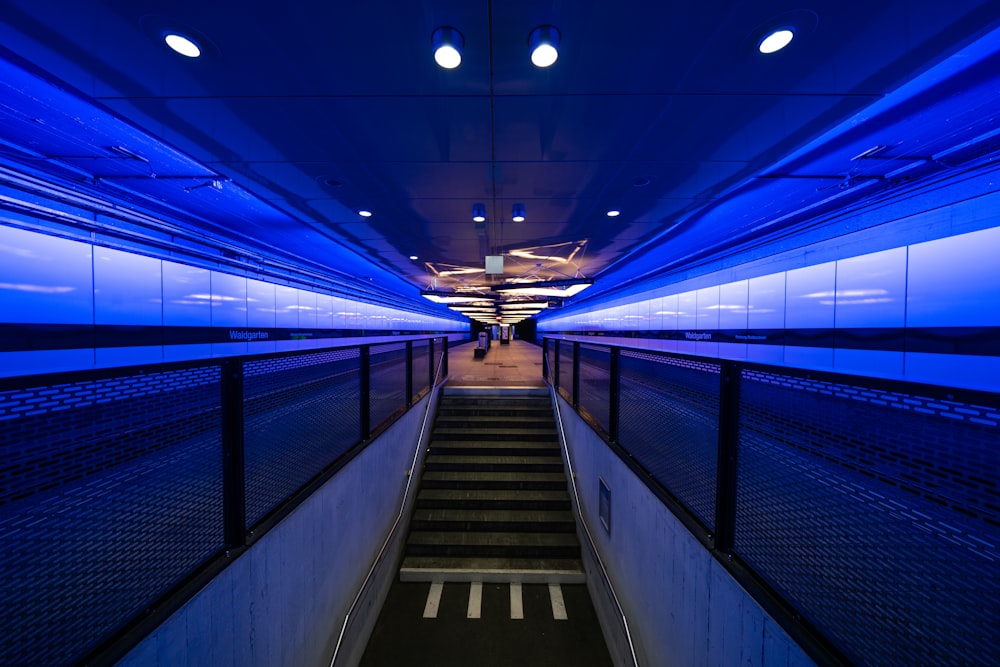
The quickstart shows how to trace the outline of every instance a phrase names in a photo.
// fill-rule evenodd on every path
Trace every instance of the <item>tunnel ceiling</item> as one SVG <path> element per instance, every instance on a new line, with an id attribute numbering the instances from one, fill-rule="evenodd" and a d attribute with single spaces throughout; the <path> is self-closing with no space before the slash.
<path id="1" fill-rule="evenodd" d="M 768 244 L 831 207 L 844 206 L 941 169 L 995 152 L 996 96 L 961 97 L 963 91 L 993 85 L 996 63 L 988 60 L 961 88 L 939 88 L 890 104 L 890 94 L 1000 24 L 1000 3 L 907 1 L 585 2 L 431 0 L 427 2 L 194 2 L 138 0 L 7 0 L 0 16 L 0 38 L 9 66 L 0 118 L 4 157 L 153 208 L 177 211 L 186 224 L 208 235 L 336 274 L 357 277 L 355 251 L 375 265 L 373 273 L 398 277 L 386 289 L 481 290 L 499 282 L 589 278 L 601 289 L 693 265 L 750 244 Z M 463 62 L 456 70 L 441 70 L 432 59 L 431 34 L 439 26 L 453 26 L 464 38 Z M 542 70 L 529 62 L 528 33 L 542 24 L 555 26 L 561 35 L 559 60 Z M 184 32 L 200 42 L 204 56 L 190 60 L 168 50 L 160 39 L 165 30 Z M 765 56 L 755 49 L 766 29 L 791 26 L 797 37 L 787 49 Z M 485 255 L 504 255 L 503 275 L 483 274 Z M 34 75 L 62 87 L 42 95 L 26 81 Z M 526 221 L 511 222 L 512 205 L 524 204 Z M 486 223 L 471 220 L 475 204 L 485 205 Z"/>

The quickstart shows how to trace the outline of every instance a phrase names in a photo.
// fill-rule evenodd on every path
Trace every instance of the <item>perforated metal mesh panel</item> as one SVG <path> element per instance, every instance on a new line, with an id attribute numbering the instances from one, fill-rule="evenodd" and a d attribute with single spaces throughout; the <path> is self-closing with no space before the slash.
<path id="1" fill-rule="evenodd" d="M 545 370 L 547 374 L 545 377 L 551 383 L 555 384 L 555 369 L 556 347 L 556 341 L 550 339 L 546 339 L 545 351 L 546 357 Z"/>
<path id="2" fill-rule="evenodd" d="M 573 397 L 573 343 L 570 341 L 559 341 L 559 389 L 567 399 L 572 401 Z"/>
<path id="3" fill-rule="evenodd" d="M 998 536 L 998 471 L 1000 467 L 1000 412 L 998 408 L 747 370 L 742 374 L 735 551 L 859 665 L 974 665 L 994 663 L 1000 654 L 1000 540 Z"/>
<path id="4" fill-rule="evenodd" d="M 245 362 L 244 370 L 244 414 L 246 509 L 247 525 L 251 527 L 360 440 L 360 355 L 358 349 L 347 349 Z"/>
<path id="5" fill-rule="evenodd" d="M 373 430 L 406 406 L 406 359 L 404 342 L 384 345 L 372 346 L 370 358 L 371 368 L 370 399 L 370 423 Z"/>
<path id="6" fill-rule="evenodd" d="M 223 547 L 220 394 L 220 371 L 216 365 L 42 386 L 8 380 L 0 394 L 0 547 L 0 665 L 41 665 L 73 663 Z"/>
<path id="7" fill-rule="evenodd" d="M 645 469 L 708 527 L 714 529 L 718 440 L 720 364 L 695 361 L 623 349 L 620 360 L 621 388 L 619 438 L 622 445 Z"/>
<path id="8" fill-rule="evenodd" d="M 413 366 L 412 373 L 414 398 L 429 387 L 429 382 L 430 362 L 431 364 L 429 345 L 427 341 L 413 341 Z"/>
<path id="9" fill-rule="evenodd" d="M 603 348 L 581 344 L 580 349 L 579 386 L 580 390 L 579 407 L 590 415 L 603 428 L 606 434 L 610 431 L 609 421 L 610 413 L 610 352 L 609 348 Z"/>

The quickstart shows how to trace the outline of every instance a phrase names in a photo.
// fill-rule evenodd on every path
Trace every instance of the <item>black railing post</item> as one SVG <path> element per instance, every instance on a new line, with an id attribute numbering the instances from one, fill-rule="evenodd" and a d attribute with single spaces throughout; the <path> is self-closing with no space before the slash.
<path id="1" fill-rule="evenodd" d="M 617 444 L 619 443 L 620 411 L 620 348 L 611 346 L 610 351 L 609 382 L 609 437 L 612 442 Z"/>
<path id="2" fill-rule="evenodd" d="M 572 351 L 572 371 L 573 375 L 572 386 L 572 404 L 575 409 L 579 409 L 580 381 L 579 377 L 580 361 L 580 343 L 574 340 Z"/>
<path id="3" fill-rule="evenodd" d="M 370 345 L 360 345 L 360 391 L 359 402 L 361 433 L 361 441 L 367 441 L 371 433 L 371 420 L 370 407 L 371 403 L 370 390 Z"/>
<path id="4" fill-rule="evenodd" d="M 435 369 L 435 337 L 428 340 L 428 374 L 427 381 L 429 390 L 434 387 Z"/>
<path id="5" fill-rule="evenodd" d="M 222 361 L 221 373 L 221 403 L 223 466 L 223 522 L 225 543 L 230 548 L 240 548 L 246 546 L 246 507 L 244 465 L 244 444 L 245 440 L 243 402 L 244 395 L 243 362 L 237 358 Z"/>
<path id="6" fill-rule="evenodd" d="M 406 405 L 411 407 L 414 393 L 413 382 L 413 341 L 408 339 L 405 343 L 406 388 L 405 386 L 406 396 Z"/>
<path id="7" fill-rule="evenodd" d="M 443 346 L 442 365 L 441 376 L 442 380 L 448 376 L 449 343 L 449 340 L 446 336 L 443 340 Z"/>
<path id="8" fill-rule="evenodd" d="M 546 337 L 543 337 L 542 342 L 542 350 L 543 356 L 542 369 L 543 379 L 551 383 L 549 368 L 549 345 L 550 339 Z"/>
<path id="9" fill-rule="evenodd" d="M 720 389 L 716 494 L 714 547 L 719 550 L 732 551 L 735 539 L 736 497 L 739 417 L 740 367 L 733 361 L 722 361 L 720 371 Z"/>

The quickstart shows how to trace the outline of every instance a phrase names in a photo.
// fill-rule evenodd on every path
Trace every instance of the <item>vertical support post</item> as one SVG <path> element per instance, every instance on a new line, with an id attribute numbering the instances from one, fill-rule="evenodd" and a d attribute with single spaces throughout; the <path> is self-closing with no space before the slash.
<path id="1" fill-rule="evenodd" d="M 443 341 L 442 367 L 441 376 L 442 380 L 448 376 L 449 343 L 449 339 L 444 336 Z"/>
<path id="2" fill-rule="evenodd" d="M 575 409 L 579 409 L 580 395 L 580 380 L 579 376 L 580 362 L 580 343 L 574 340 L 572 351 L 572 370 L 573 376 L 572 385 L 572 404 Z"/>
<path id="3" fill-rule="evenodd" d="M 620 423 L 620 347 L 610 347 L 610 354 L 609 379 L 609 438 L 614 443 L 619 443 Z"/>
<path id="4" fill-rule="evenodd" d="M 221 403 L 223 466 L 223 522 L 225 543 L 230 548 L 240 548 L 246 546 L 246 506 L 244 468 L 244 425 L 243 402 L 244 389 L 243 372 L 243 360 L 236 358 L 222 361 L 221 374 Z"/>
<path id="5" fill-rule="evenodd" d="M 435 372 L 435 337 L 428 340 L 428 372 L 427 383 L 429 390 L 433 388 L 434 384 Z"/>
<path id="6" fill-rule="evenodd" d="M 411 406 L 414 394 L 413 379 L 413 341 L 405 341 L 405 356 L 406 376 L 405 381 L 406 403 L 407 407 Z"/>
<path id="7" fill-rule="evenodd" d="M 546 337 L 543 337 L 542 342 L 542 350 L 543 356 L 542 369 L 543 379 L 551 383 L 549 364 L 549 349 L 550 339 Z"/>
<path id="8" fill-rule="evenodd" d="M 741 368 L 733 361 L 722 361 L 720 371 L 720 388 L 717 471 L 714 545 L 716 549 L 729 552 L 733 549 L 735 538 L 736 498 L 738 446 L 739 402 Z"/>
<path id="9" fill-rule="evenodd" d="M 359 402 L 361 433 L 360 436 L 363 442 L 368 440 L 371 434 L 370 367 L 370 345 L 362 345 L 360 348 L 360 391 Z"/>

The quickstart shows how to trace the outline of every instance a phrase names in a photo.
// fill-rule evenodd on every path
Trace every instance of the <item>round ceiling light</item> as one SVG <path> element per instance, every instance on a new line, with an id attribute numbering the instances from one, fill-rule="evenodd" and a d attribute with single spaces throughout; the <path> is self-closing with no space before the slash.
<path id="1" fill-rule="evenodd" d="M 558 47 L 561 33 L 553 26 L 545 25 L 534 28 L 529 36 L 529 44 L 531 61 L 536 67 L 545 68 L 549 67 L 557 61 L 559 54 Z"/>
<path id="2" fill-rule="evenodd" d="M 770 32 L 758 43 L 758 50 L 763 54 L 769 54 L 774 53 L 788 46 L 794 38 L 794 31 L 788 28 L 782 28 Z"/>
<path id="3" fill-rule="evenodd" d="M 189 58 L 198 58 L 202 53 L 201 47 L 193 40 L 181 34 L 172 32 L 164 35 L 163 39 L 167 46 L 177 53 Z"/>
<path id="4" fill-rule="evenodd" d="M 620 210 L 614 209 L 612 209 L 607 211 L 606 215 L 609 217 L 617 217 L 621 214 Z"/>
<path id="5" fill-rule="evenodd" d="M 371 211 L 364 209 L 362 209 L 358 211 L 358 215 L 362 217 L 367 218 L 372 217 L 373 213 Z"/>
<path id="6" fill-rule="evenodd" d="M 459 31 L 447 26 L 436 28 L 432 34 L 433 51 L 435 61 L 442 69 L 455 69 L 462 63 L 462 50 L 464 46 L 464 39 Z"/>

